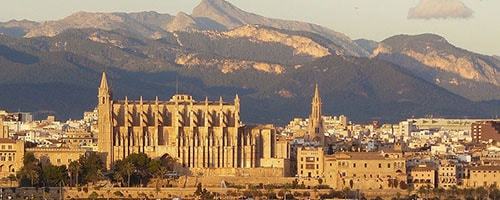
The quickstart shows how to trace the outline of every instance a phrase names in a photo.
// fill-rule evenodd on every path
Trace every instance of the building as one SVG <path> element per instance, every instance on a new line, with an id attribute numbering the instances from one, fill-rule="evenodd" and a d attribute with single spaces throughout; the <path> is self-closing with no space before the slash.
<path id="1" fill-rule="evenodd" d="M 316 84 L 315 89 L 314 95 L 312 99 L 311 113 L 309 117 L 308 131 L 306 137 L 307 140 L 315 141 L 319 142 L 321 146 L 325 146 L 325 139 L 323 122 L 322 111 L 322 104 L 321 97 L 320 97 L 318 84 Z"/>
<path id="2" fill-rule="evenodd" d="M 487 188 L 492 185 L 498 187 L 500 183 L 500 166 L 473 166 L 475 167 L 470 167 L 468 171 L 469 173 L 469 177 L 465 181 L 465 186 L 471 188 L 483 187 Z"/>
<path id="3" fill-rule="evenodd" d="M 24 149 L 24 142 L 18 140 L 14 140 L 6 138 L 0 138 L 0 178 L 8 177 L 10 174 L 16 175 L 16 172 L 20 170 L 23 165 Z"/>
<path id="4" fill-rule="evenodd" d="M 324 163 L 324 152 L 322 148 L 310 147 L 299 147 L 297 150 L 297 176 L 304 178 L 319 178 L 323 177 L 324 169 L 323 167 Z"/>
<path id="5" fill-rule="evenodd" d="M 9 130 L 8 126 L 5 126 L 3 121 L 3 117 L 1 115 L 0 118 L 0 138 L 9 138 Z"/>
<path id="6" fill-rule="evenodd" d="M 346 188 L 365 190 L 395 188 L 405 187 L 402 185 L 406 185 L 406 167 L 404 158 L 402 152 L 394 151 L 389 151 L 387 152 L 382 151 L 378 152 L 341 152 L 325 156 L 324 172 L 324 181 L 333 188 L 341 189 Z"/>
<path id="7" fill-rule="evenodd" d="M 474 142 L 479 142 L 483 141 L 487 142 L 492 141 L 500 141 L 500 121 L 483 121 L 485 122 L 481 122 L 473 123 L 471 126 L 471 134 Z"/>
<path id="8" fill-rule="evenodd" d="M 98 93 L 98 150 L 104 154 L 107 167 L 111 167 L 114 161 L 122 159 L 133 153 L 144 153 L 153 158 L 160 157 L 167 154 L 177 159 L 182 166 L 191 169 L 222 169 L 245 168 L 261 168 L 261 163 L 270 163 L 279 164 L 269 159 L 280 159 L 275 155 L 276 141 L 276 132 L 274 126 L 243 126 L 240 120 L 240 100 L 237 94 L 233 103 L 224 102 L 222 97 L 217 101 L 209 101 L 207 97 L 204 101 L 196 101 L 189 95 L 176 95 L 167 101 L 161 101 L 157 98 L 153 101 L 145 101 L 141 98 L 137 101 L 130 101 L 127 97 L 121 101 L 113 100 L 112 93 L 107 81 L 106 74 L 103 74 Z M 280 164 L 285 166 L 284 161 Z"/>
<path id="9" fill-rule="evenodd" d="M 453 162 L 451 162 L 447 160 L 442 160 L 437 172 L 438 176 L 438 187 L 441 187 L 445 189 L 449 189 L 453 187 L 454 186 L 458 186 L 457 175 L 457 165 Z"/>
<path id="10" fill-rule="evenodd" d="M 433 167 L 429 165 L 419 165 L 415 167 L 414 167 L 409 170 L 408 183 L 413 186 L 414 190 L 422 187 L 426 187 L 435 188 L 436 186 L 436 169 Z"/>
<path id="11" fill-rule="evenodd" d="M 34 148 L 28 148 L 24 151 L 28 152 L 33 153 L 34 156 L 41 161 L 50 161 L 51 164 L 58 166 L 66 165 L 67 166 L 73 161 L 79 160 L 80 157 L 84 155 L 87 151 L 87 150 L 79 148 L 73 148 L 65 147 L 53 148 L 38 147 Z"/>
<path id="12" fill-rule="evenodd" d="M 301 147 L 297 149 L 297 177 L 304 179 L 311 179 L 309 178 L 321 179 L 323 183 L 335 189 L 342 189 L 346 188 L 366 190 L 379 189 L 396 188 L 405 187 L 407 181 L 405 160 L 402 153 L 397 151 L 379 152 L 339 152 L 332 155 L 325 155 L 322 148 L 314 147 Z"/>
<path id="13" fill-rule="evenodd" d="M 62 138 L 62 142 L 69 145 L 78 146 L 92 146 L 94 143 L 94 139 L 91 133 L 85 130 L 76 129 L 66 130 L 64 137 Z"/>

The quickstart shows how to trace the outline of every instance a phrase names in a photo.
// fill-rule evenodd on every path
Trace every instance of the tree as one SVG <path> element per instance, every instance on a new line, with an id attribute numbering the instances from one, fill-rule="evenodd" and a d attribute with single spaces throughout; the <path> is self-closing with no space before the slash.
<path id="1" fill-rule="evenodd" d="M 134 171 L 134 180 L 138 181 L 141 186 L 142 184 L 143 183 L 147 183 L 151 177 L 152 175 L 149 171 L 150 163 L 153 161 L 146 154 L 142 153 L 133 153 L 135 154 L 131 154 L 124 159 L 125 161 L 130 163 L 133 165 Z"/>
<path id="2" fill-rule="evenodd" d="M 39 160 L 35 158 L 34 154 L 31 152 L 26 152 L 23 158 L 23 166 L 17 174 L 17 176 L 22 184 L 19 185 L 24 186 L 28 185 L 31 186 L 35 186 L 35 182 L 38 182 L 40 169 L 39 162 Z"/>
<path id="3" fill-rule="evenodd" d="M 83 177 L 82 183 L 86 183 L 86 184 L 90 182 L 94 183 L 103 178 L 102 173 L 105 169 L 104 162 L 101 157 L 100 155 L 99 155 L 95 152 L 90 152 L 83 155 L 85 156 L 80 157 L 79 161 L 78 161 L 81 167 L 81 171 L 82 179 Z"/>
<path id="4" fill-rule="evenodd" d="M 13 184 L 12 183 L 17 180 L 17 178 L 14 174 L 10 174 L 7 178 L 8 179 L 10 183 L 10 187 L 13 187 Z"/>
<path id="5" fill-rule="evenodd" d="M 72 161 L 69 165 L 69 171 L 71 175 L 71 176 L 74 186 L 78 187 L 79 180 L 78 179 L 80 171 L 80 163 L 77 161 Z"/>
<path id="6" fill-rule="evenodd" d="M 125 162 L 122 169 L 123 170 L 122 172 L 127 175 L 127 186 L 130 187 L 130 180 L 131 176 L 135 169 L 135 167 L 132 163 L 128 162 Z"/>
<path id="7" fill-rule="evenodd" d="M 64 184 L 67 182 L 68 176 L 66 166 L 54 166 L 49 162 L 41 166 L 41 170 L 39 182 L 40 182 L 42 186 L 47 187 L 56 187 Z"/>

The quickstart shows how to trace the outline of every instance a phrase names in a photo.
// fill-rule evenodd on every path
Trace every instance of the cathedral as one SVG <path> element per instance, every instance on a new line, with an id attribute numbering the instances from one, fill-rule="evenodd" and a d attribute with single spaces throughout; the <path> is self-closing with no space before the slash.
<path id="1" fill-rule="evenodd" d="M 217 101 L 211 101 L 207 99 L 200 101 L 194 100 L 192 96 L 176 94 L 168 102 L 157 99 L 151 101 L 143 100 L 141 96 L 140 100 L 130 100 L 126 97 L 122 100 L 114 100 L 105 73 L 103 73 L 98 92 L 98 149 L 106 158 L 106 165 L 109 169 L 114 161 L 123 159 L 134 153 L 144 153 L 153 158 L 160 157 L 167 154 L 177 159 L 182 166 L 191 169 L 202 168 L 206 169 L 229 168 L 250 168 L 265 167 L 266 165 L 275 166 L 277 157 L 276 146 L 276 130 L 272 125 L 256 126 L 244 126 L 240 119 L 240 99 L 236 94 L 233 103 L 225 102 L 222 97 Z"/>

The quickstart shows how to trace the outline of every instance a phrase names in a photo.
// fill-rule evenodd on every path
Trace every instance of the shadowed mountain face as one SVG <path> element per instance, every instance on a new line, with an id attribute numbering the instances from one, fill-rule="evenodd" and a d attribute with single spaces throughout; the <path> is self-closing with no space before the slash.
<path id="1" fill-rule="evenodd" d="M 413 36 L 401 35 L 392 37 L 385 40 L 375 49 L 373 55 L 394 63 L 406 68 L 416 75 L 451 91 L 458 94 L 473 100 L 485 100 L 500 99 L 500 62 L 493 57 L 478 54 L 462 49 L 456 47 L 450 44 L 443 38 L 439 36 L 430 34 L 424 34 Z"/>
<path id="2" fill-rule="evenodd" d="M 499 61 L 493 58 L 476 54 L 454 47 L 438 36 L 398 36 L 379 43 L 367 40 L 352 41 L 344 35 L 316 25 L 300 22 L 272 19 L 246 12 L 222 0 L 204 0 L 194 10 L 192 15 L 180 12 L 175 16 L 153 12 L 127 13 L 76 13 L 61 20 L 41 23 L 25 21 L 21 23 L 16 21 L 0 24 L 0 28 L 12 27 L 22 30 L 15 34 L 0 34 L 0 105 L 3 109 L 32 111 L 39 115 L 54 114 L 60 118 L 81 118 L 82 112 L 93 109 L 96 103 L 97 89 L 101 72 L 107 70 L 115 99 L 137 99 L 142 96 L 146 99 L 154 99 L 156 95 L 165 100 L 175 93 L 176 83 L 178 79 L 180 92 L 191 94 L 198 100 L 203 100 L 206 95 L 211 99 L 217 99 L 221 96 L 231 103 L 236 93 L 242 98 L 242 116 L 245 123 L 273 123 L 284 124 L 296 116 L 308 116 L 314 83 L 320 84 L 325 114 L 345 114 L 357 121 L 376 119 L 394 121 L 409 117 L 426 115 L 490 117 L 499 114 L 500 105 L 495 94 L 499 94 L 494 72 Z M 470 61 L 478 75 L 471 79 L 459 68 L 450 68 L 461 59 Z M 428 58 L 448 60 L 449 65 L 431 65 Z M 487 102 L 474 102 L 470 100 L 494 99 Z M 453 80 L 458 80 L 460 87 L 454 85 Z M 368 52 L 375 52 L 369 59 Z"/>
<path id="3" fill-rule="evenodd" d="M 350 115 L 354 120 L 364 121 L 372 119 L 395 120 L 407 117 L 431 114 L 438 116 L 488 116 L 494 113 L 492 105 L 481 105 L 460 97 L 412 75 L 400 67 L 378 59 L 374 59 L 338 56 L 334 54 L 317 57 L 307 53 L 300 59 L 286 62 L 296 54 L 297 48 L 277 43 L 272 40 L 256 42 L 251 38 L 235 36 L 227 37 L 209 37 L 199 33 L 179 32 L 158 40 L 140 37 L 132 37 L 126 33 L 105 31 L 92 29 L 68 30 L 54 37 L 43 37 L 20 39 L 0 37 L 0 44 L 12 54 L 37 58 L 29 62 L 17 62 L 4 56 L 0 56 L 0 71 L 5 72 L 0 74 L 0 88 L 3 92 L 0 96 L 0 105 L 10 110 L 22 109 L 41 114 L 54 113 L 60 118 L 80 118 L 83 111 L 92 109 L 95 104 L 99 75 L 103 70 L 107 69 L 115 98 L 121 99 L 128 95 L 130 100 L 142 96 L 146 99 L 153 99 L 157 95 L 164 100 L 174 94 L 177 78 L 181 92 L 192 94 L 197 100 L 203 100 L 206 95 L 211 99 L 217 99 L 220 95 L 230 102 L 237 93 L 242 99 L 242 117 L 247 123 L 262 122 L 285 123 L 295 116 L 307 116 L 314 83 L 320 83 L 324 102 L 325 113 Z M 256 52 L 273 47 L 274 57 L 266 57 Z M 322 46 L 320 41 L 315 47 L 324 47 L 326 54 L 330 51 L 328 45 Z M 263 28 L 268 32 L 277 30 Z M 308 52 L 306 48 L 299 52 Z"/>

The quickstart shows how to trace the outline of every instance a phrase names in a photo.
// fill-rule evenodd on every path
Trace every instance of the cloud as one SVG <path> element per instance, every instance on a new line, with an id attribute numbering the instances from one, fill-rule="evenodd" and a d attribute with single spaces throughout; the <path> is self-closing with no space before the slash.
<path id="1" fill-rule="evenodd" d="M 472 17 L 473 11 L 469 8 L 460 0 L 422 0 L 414 7 L 409 9 L 408 15 L 408 19 L 440 19 L 457 18 L 461 18 L 463 19 Z"/>

